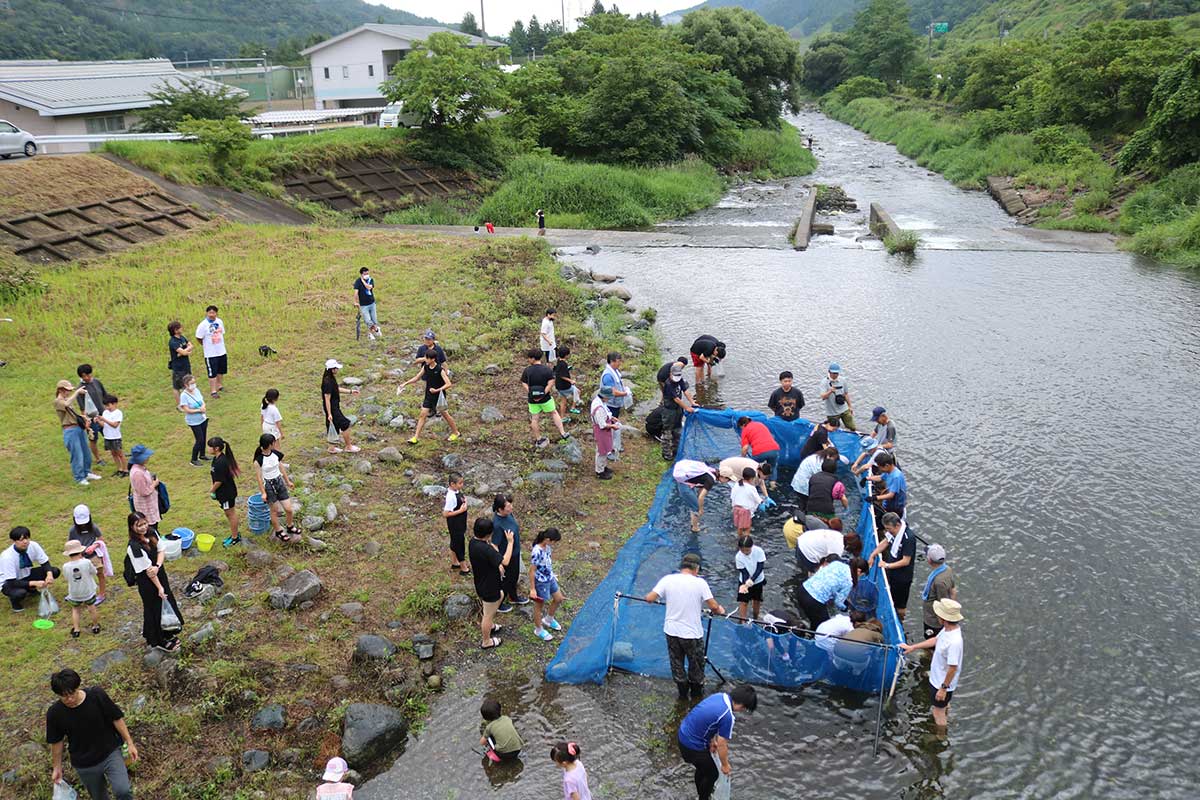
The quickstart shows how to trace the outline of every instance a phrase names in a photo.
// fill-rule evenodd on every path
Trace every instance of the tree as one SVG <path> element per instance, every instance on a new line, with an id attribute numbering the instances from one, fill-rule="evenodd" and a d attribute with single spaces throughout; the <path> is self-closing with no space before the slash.
<path id="1" fill-rule="evenodd" d="M 482 32 L 473 13 L 468 10 L 464 15 L 459 27 L 463 33 L 476 36 L 481 36 Z"/>
<path id="2" fill-rule="evenodd" d="M 800 106 L 799 93 L 802 65 L 797 45 L 783 28 L 766 23 L 758 14 L 735 7 L 697 10 L 685 16 L 679 29 L 679 38 L 699 52 L 718 56 L 720 66 L 740 81 L 742 93 L 748 101 L 747 117 L 761 125 L 775 127 L 784 108 L 796 111 Z"/>
<path id="3" fill-rule="evenodd" d="M 155 104 L 140 113 L 136 132 L 175 132 L 186 117 L 195 120 L 218 120 L 230 117 L 237 119 L 246 116 L 240 110 L 241 96 L 234 87 L 223 85 L 215 86 L 195 80 L 184 79 L 178 82 L 166 82 L 148 95 Z"/>
<path id="4" fill-rule="evenodd" d="M 502 74 L 494 56 L 486 47 L 469 47 L 464 36 L 449 32 L 438 32 L 430 35 L 427 40 L 414 42 L 412 51 L 395 66 L 392 76 L 379 87 L 388 102 L 402 102 L 406 112 L 421 116 L 421 127 L 428 129 L 469 128 L 480 120 L 487 109 L 503 106 Z"/>
<path id="5" fill-rule="evenodd" d="M 851 72 L 851 53 L 846 44 L 846 36 L 839 34 L 830 34 L 814 38 L 803 57 L 803 85 L 812 92 L 819 95 L 828 92 L 848 77 Z"/>
<path id="6" fill-rule="evenodd" d="M 519 19 L 514 22 L 508 37 L 511 54 L 513 58 L 523 57 L 527 55 L 529 51 L 528 37 L 523 22 Z"/>
<path id="7" fill-rule="evenodd" d="M 1147 112 L 1147 123 L 1131 137 L 1118 156 L 1118 165 L 1122 171 L 1129 171 L 1142 164 L 1163 168 L 1169 168 L 1200 160 L 1200 50 L 1192 50 L 1186 57 L 1164 71 L 1155 86 Z"/>
<path id="8" fill-rule="evenodd" d="M 917 51 L 916 37 L 909 26 L 909 9 L 904 0 L 871 0 L 868 6 L 858 13 L 853 26 L 847 34 L 847 39 L 852 56 L 852 68 L 855 73 L 877 78 L 889 83 L 896 83 L 909 69 Z"/>
<path id="9" fill-rule="evenodd" d="M 253 138 L 249 127 L 236 117 L 232 116 L 221 119 L 198 119 L 188 116 L 181 120 L 178 127 L 181 134 L 195 138 L 219 175 L 225 178 L 231 177 L 233 167 L 239 163 Z"/>
<path id="10" fill-rule="evenodd" d="M 591 8 L 588 16 L 592 16 L 605 14 L 606 10 L 600 0 L 594 0 L 593 6 Z"/>
<path id="11" fill-rule="evenodd" d="M 529 47 L 537 53 L 543 53 L 548 42 L 548 38 L 535 14 L 529 21 L 527 38 Z"/>

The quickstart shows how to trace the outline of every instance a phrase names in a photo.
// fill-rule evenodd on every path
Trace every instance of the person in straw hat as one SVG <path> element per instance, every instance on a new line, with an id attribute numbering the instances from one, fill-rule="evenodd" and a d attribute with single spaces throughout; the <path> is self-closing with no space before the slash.
<path id="1" fill-rule="evenodd" d="M 930 684 L 934 693 L 932 704 L 932 715 L 937 728 L 946 729 L 948 707 L 959 682 L 963 653 L 963 640 L 960 626 L 963 619 L 961 603 L 948 598 L 935 601 L 933 605 L 934 612 L 943 624 L 942 630 L 935 636 L 917 644 L 899 644 L 900 649 L 906 654 L 919 649 L 934 649 L 929 674 Z"/>

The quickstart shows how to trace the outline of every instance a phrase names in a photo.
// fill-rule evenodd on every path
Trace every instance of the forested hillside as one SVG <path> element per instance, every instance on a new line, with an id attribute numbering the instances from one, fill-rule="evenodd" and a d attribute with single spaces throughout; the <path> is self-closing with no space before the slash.
<path id="1" fill-rule="evenodd" d="M 170 0 L 5 0 L 0 3 L 0 59 L 55 58 L 66 60 L 159 57 L 179 59 L 228 57 L 265 48 L 270 51 L 287 41 L 290 53 L 300 44 L 339 33 L 369 21 L 402 24 L 438 24 L 435 20 L 360 0 Z"/>

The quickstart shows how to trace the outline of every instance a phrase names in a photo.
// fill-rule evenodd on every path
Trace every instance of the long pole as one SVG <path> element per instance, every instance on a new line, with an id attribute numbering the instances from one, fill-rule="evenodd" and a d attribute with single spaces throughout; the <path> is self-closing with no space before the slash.
<path id="1" fill-rule="evenodd" d="M 266 51 L 262 51 L 262 61 L 264 73 L 264 81 L 266 90 L 267 108 L 269 112 L 272 108 L 271 83 L 271 78 Z"/>
<path id="2" fill-rule="evenodd" d="M 480 0 L 480 20 L 481 38 L 483 39 L 483 43 L 486 48 L 487 45 L 486 26 L 484 12 L 484 0 Z"/>
<path id="3" fill-rule="evenodd" d="M 565 12 L 565 0 L 561 0 L 561 12 L 563 32 L 565 33 L 567 32 Z"/>
<path id="4" fill-rule="evenodd" d="M 887 653 L 885 652 L 883 658 L 883 663 L 880 669 L 880 680 L 879 703 L 877 710 L 877 716 L 873 748 L 873 757 L 877 757 L 881 733 L 881 729 L 883 713 L 883 708 L 888 699 L 884 695 L 884 689 L 886 677 Z"/>

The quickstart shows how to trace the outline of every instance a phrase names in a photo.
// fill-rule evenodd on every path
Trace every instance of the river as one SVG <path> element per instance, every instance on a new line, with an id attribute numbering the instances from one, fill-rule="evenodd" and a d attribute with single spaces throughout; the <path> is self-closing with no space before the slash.
<path id="1" fill-rule="evenodd" d="M 665 227 L 704 236 L 749 229 L 745 248 L 606 247 L 581 263 L 620 276 L 640 304 L 655 306 L 669 354 L 683 354 L 696 334 L 713 333 L 729 345 L 724 375 L 710 398 L 738 408 L 762 408 L 780 370 L 791 369 L 808 399 L 807 416 L 819 414 L 815 388 L 829 360 L 840 360 L 861 422 L 876 403 L 889 407 L 910 482 L 912 514 L 923 534 L 946 545 L 964 603 L 966 656 L 948 737 L 938 738 L 930 725 L 923 670 L 907 670 L 887 715 L 880 756 L 871 757 L 875 700 L 818 684 L 794 691 L 761 690 L 758 714 L 739 720 L 733 744 L 734 794 L 740 798 L 1195 798 L 1200 777 L 1191 739 L 1200 707 L 1199 551 L 1190 545 L 1197 528 L 1187 489 L 1200 376 L 1200 278 L 1087 241 L 1019 231 L 985 194 L 958 190 L 880 143 L 813 112 L 794 120 L 815 138 L 820 171 L 809 179 L 734 191 L 717 207 Z M 394 767 L 356 792 L 356 798 L 548 798 L 559 793 L 560 773 L 546 758 L 550 742 L 567 735 L 582 742 L 595 798 L 694 798 L 689 774 L 671 748 L 678 717 L 669 683 L 616 674 L 605 687 L 548 685 L 536 674 L 519 683 L 483 666 L 459 672 Z M 810 180 L 840 184 L 863 206 L 879 200 L 903 227 L 919 228 L 927 244 L 914 258 L 888 257 L 875 242 L 862 242 L 862 214 L 833 218 L 838 232 L 801 253 L 780 248 Z M 478 702 L 485 692 L 501 698 L 529 742 L 523 770 L 486 774 L 469 748 L 478 740 Z"/>

